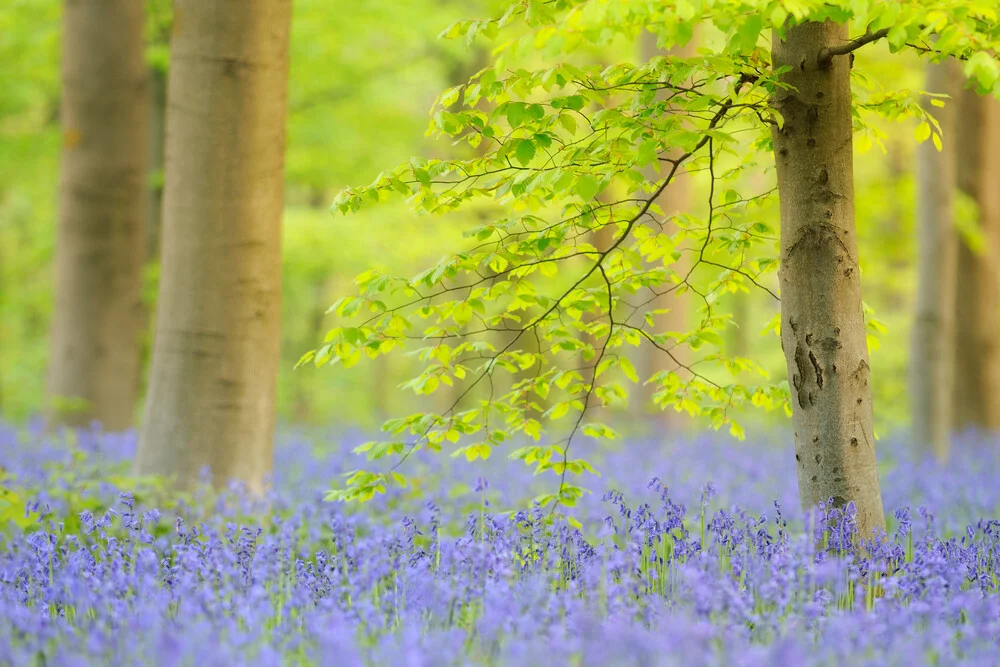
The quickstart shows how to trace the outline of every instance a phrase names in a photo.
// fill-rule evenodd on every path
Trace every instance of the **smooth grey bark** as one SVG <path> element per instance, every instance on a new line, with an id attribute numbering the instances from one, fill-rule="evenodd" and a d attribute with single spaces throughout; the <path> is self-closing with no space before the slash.
<path id="1" fill-rule="evenodd" d="M 963 240 L 959 243 L 955 311 L 955 376 L 953 414 L 955 428 L 1000 431 L 1000 344 L 997 333 L 1000 329 L 1000 175 L 1000 102 L 967 88 L 960 96 L 960 121 L 957 134 L 958 156 L 957 177 L 959 188 L 977 203 L 979 229 L 984 242 L 983 253 L 977 253 Z"/>
<path id="2" fill-rule="evenodd" d="M 48 385 L 50 421 L 78 426 L 97 419 L 107 430 L 121 430 L 131 426 L 139 391 L 141 296 L 145 201 L 147 102 L 147 76 L 143 53 L 143 5 L 132 0 L 84 0 L 66 3 L 63 21 L 61 122 L 63 137 L 60 171 L 58 229 L 55 256 L 55 308 L 51 331 Z"/>
<path id="3" fill-rule="evenodd" d="M 942 150 L 938 151 L 930 140 L 917 147 L 917 199 L 918 281 L 915 304 L 915 319 L 912 332 L 910 368 L 910 394 L 914 443 L 920 449 L 932 452 L 938 460 L 945 461 L 949 455 L 955 350 L 954 346 L 955 288 L 957 281 L 958 238 L 953 215 L 957 152 L 954 139 L 957 122 L 957 102 L 961 72 L 953 60 L 927 65 L 926 86 L 927 92 L 949 94 L 952 99 L 942 108 L 935 108 L 925 99 L 925 109 L 938 119 L 943 139 Z"/>
<path id="4" fill-rule="evenodd" d="M 203 467 L 209 466 L 216 486 L 235 479 L 260 492 L 272 467 L 276 388 L 280 344 L 281 236 L 290 0 L 176 0 L 169 74 L 161 275 L 153 358 L 136 466 L 137 473 L 167 475 L 183 486 L 196 482 Z"/>
<path id="5" fill-rule="evenodd" d="M 859 532 L 863 538 L 885 528 L 873 432 L 870 369 L 863 316 L 854 211 L 850 61 L 848 56 L 837 56 L 824 61 L 821 50 L 848 41 L 847 25 L 829 22 L 807 23 L 788 28 L 784 40 L 773 37 L 772 59 L 774 68 L 791 67 L 780 79 L 792 88 L 776 92 L 771 102 L 784 124 L 772 128 L 779 191 L 781 224 L 780 239 L 781 337 L 790 385 L 799 490 L 804 509 L 832 500 L 837 507 L 855 502 Z"/>

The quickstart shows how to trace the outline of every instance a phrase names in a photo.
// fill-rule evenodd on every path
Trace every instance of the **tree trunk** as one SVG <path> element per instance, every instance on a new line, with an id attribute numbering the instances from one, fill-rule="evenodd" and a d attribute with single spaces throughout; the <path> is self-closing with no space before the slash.
<path id="1" fill-rule="evenodd" d="M 960 75 L 956 62 L 950 61 L 928 65 L 926 86 L 929 92 L 949 94 L 952 98 L 944 108 L 935 108 L 925 101 L 925 108 L 937 118 L 943 135 L 943 149 L 939 152 L 930 140 L 918 146 L 917 165 L 918 286 L 916 295 L 910 366 L 910 389 L 914 443 L 920 448 L 931 451 L 941 462 L 948 458 L 951 420 L 954 361 L 954 304 L 957 275 L 957 235 L 953 215 L 953 198 L 956 174 L 956 156 L 955 135 Z"/>
<path id="2" fill-rule="evenodd" d="M 97 419 L 108 430 L 123 430 L 131 425 L 138 397 L 141 278 L 146 175 L 147 77 L 143 53 L 143 5 L 132 0 L 89 0 L 66 3 L 62 52 L 63 95 L 61 105 L 63 145 L 60 167 L 59 223 L 55 257 L 55 310 L 52 327 L 48 391 L 50 396 L 49 415 L 54 422 L 83 425 Z"/>
<path id="3" fill-rule="evenodd" d="M 975 253 L 964 240 L 959 243 L 957 290 L 955 302 L 955 377 L 953 410 L 954 428 L 959 429 L 974 428 L 992 431 L 1000 431 L 1000 349 L 996 337 L 1000 327 L 1000 189 L 997 176 L 1000 172 L 1000 103 L 988 97 L 981 97 L 973 89 L 962 92 L 960 105 L 962 121 L 957 131 L 958 157 L 957 175 L 959 188 L 977 202 L 979 213 L 979 227 L 984 243 L 983 254 Z"/>
<path id="4" fill-rule="evenodd" d="M 272 465 L 276 386 L 280 341 L 280 256 L 290 0 L 176 0 L 169 77 L 161 276 L 153 360 L 136 468 L 140 474 L 168 474 L 184 487 L 197 480 L 202 467 L 209 466 L 217 486 L 231 479 L 242 481 L 253 491 L 261 490 Z"/>
<path id="5" fill-rule="evenodd" d="M 328 303 L 328 281 L 318 277 L 312 285 L 313 297 L 309 314 L 308 341 L 323 341 L 326 332 L 325 320 Z M 299 424 L 307 424 L 315 415 L 315 402 L 313 398 L 312 385 L 307 382 L 305 374 L 300 374 L 293 386 L 294 397 L 292 411 L 294 423 Z"/>
<path id="6" fill-rule="evenodd" d="M 832 500 L 837 507 L 853 501 L 857 508 L 857 524 L 862 537 L 885 528 L 873 433 L 870 370 L 862 307 L 853 196 L 852 123 L 849 56 L 838 56 L 825 63 L 820 58 L 822 49 L 847 41 L 847 26 L 831 22 L 807 23 L 788 28 L 784 41 L 773 36 L 773 67 L 792 67 L 780 78 L 793 88 L 776 92 L 772 103 L 783 119 L 783 127 L 774 126 L 773 134 L 780 202 L 781 231 L 780 240 L 781 335 L 790 386 L 800 498 L 805 509 Z"/>
<path id="7" fill-rule="evenodd" d="M 146 186 L 148 190 L 145 219 L 145 266 L 147 270 L 159 265 L 164 169 L 164 155 L 166 128 L 166 98 L 167 72 L 152 66 L 149 70 L 149 126 L 147 137 L 149 156 Z M 149 293 L 147 284 L 144 278 L 140 308 L 141 352 L 136 371 L 141 396 L 145 383 L 144 371 L 148 370 L 152 349 L 152 333 L 155 326 L 153 315 L 155 304 Z"/>
<path id="8" fill-rule="evenodd" d="M 149 74 L 150 78 L 149 104 L 150 108 L 150 119 L 148 136 L 149 154 L 149 179 L 148 184 L 149 192 L 146 217 L 146 261 L 151 262 L 156 261 L 159 255 L 162 213 L 164 157 L 166 125 L 166 99 L 167 73 L 151 67 Z"/>

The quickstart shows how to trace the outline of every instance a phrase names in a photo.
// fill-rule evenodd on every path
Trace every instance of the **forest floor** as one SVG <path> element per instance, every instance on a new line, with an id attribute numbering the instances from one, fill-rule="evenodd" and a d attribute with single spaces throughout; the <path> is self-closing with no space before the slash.
<path id="1" fill-rule="evenodd" d="M 361 440 L 353 436 L 308 436 L 285 429 L 278 440 L 274 492 L 265 500 L 247 498 L 237 490 L 168 495 L 156 482 L 127 474 L 135 436 L 85 431 L 70 437 L 45 437 L 38 428 L 0 427 L 0 656 L 14 664 L 69 664 L 592 665 L 843 665 L 1000 664 L 1000 447 L 968 436 L 955 444 L 956 457 L 945 468 L 913 457 L 902 440 L 881 442 L 882 491 L 890 524 L 886 542 L 858 551 L 848 539 L 851 514 L 835 510 L 806 517 L 797 509 L 795 472 L 787 435 L 739 443 L 708 433 L 672 445 L 634 440 L 599 458 L 603 476 L 585 480 L 592 491 L 571 511 L 580 531 L 527 505 L 533 494 L 551 492 L 556 481 L 497 455 L 484 464 L 418 457 L 408 464 L 417 489 L 395 490 L 358 506 L 323 502 L 323 493 L 358 462 L 349 449 Z"/>

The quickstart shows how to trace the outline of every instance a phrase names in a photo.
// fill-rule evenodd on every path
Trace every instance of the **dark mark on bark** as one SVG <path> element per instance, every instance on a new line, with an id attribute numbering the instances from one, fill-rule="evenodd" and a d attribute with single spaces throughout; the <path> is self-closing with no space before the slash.
<path id="1" fill-rule="evenodd" d="M 823 371 L 814 353 L 811 350 L 808 355 L 814 369 L 816 377 L 816 381 L 818 388 L 822 389 L 824 384 Z"/>
<path id="2" fill-rule="evenodd" d="M 864 384 L 867 384 L 868 364 L 863 358 L 859 363 L 856 369 L 852 374 L 852 378 L 855 380 L 864 380 Z"/>
<path id="3" fill-rule="evenodd" d="M 842 348 L 842 345 L 839 341 L 835 336 L 830 336 L 822 339 L 818 346 L 827 351 L 834 351 Z"/>
<path id="4" fill-rule="evenodd" d="M 796 368 L 798 372 L 793 374 L 793 384 L 797 392 L 797 398 L 801 408 L 807 408 L 807 403 L 812 405 L 812 397 L 806 385 L 806 380 L 808 369 L 808 354 L 802 346 L 797 343 L 794 356 Z"/>

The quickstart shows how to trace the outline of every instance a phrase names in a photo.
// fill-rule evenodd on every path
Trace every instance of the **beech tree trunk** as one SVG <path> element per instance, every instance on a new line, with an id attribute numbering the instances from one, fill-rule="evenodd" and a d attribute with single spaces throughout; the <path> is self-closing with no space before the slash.
<path id="1" fill-rule="evenodd" d="M 957 131 L 958 157 L 957 175 L 959 188 L 977 202 L 979 213 L 979 227 L 984 243 L 983 254 L 975 253 L 963 239 L 959 244 L 955 310 L 955 379 L 953 398 L 953 416 L 955 429 L 973 428 L 1000 432 L 1000 343 L 996 340 L 1000 326 L 1000 103 L 989 97 L 981 97 L 973 90 L 965 90 L 960 97 L 961 120 Z"/>
<path id="2" fill-rule="evenodd" d="M 176 0 L 168 88 L 168 107 L 160 285 L 153 359 L 136 467 L 138 473 L 171 475 L 182 487 L 196 481 L 202 468 L 208 466 L 217 485 L 233 480 L 244 482 L 253 492 L 261 490 L 272 467 L 276 388 L 280 340 L 280 254 L 290 0 Z"/>
<path id="3" fill-rule="evenodd" d="M 781 337 L 790 386 L 800 498 L 805 509 L 832 500 L 836 507 L 855 502 L 858 528 L 863 538 L 885 527 L 873 432 L 869 358 L 863 317 L 854 211 L 850 61 L 846 54 L 823 61 L 822 49 L 848 41 L 847 25 L 829 22 L 807 23 L 788 28 L 784 41 L 773 35 L 773 67 L 792 67 L 780 78 L 793 88 L 777 92 L 771 102 L 783 119 L 782 127 L 774 126 L 773 135 L 780 202 L 781 231 L 780 236 Z"/>
<path id="4" fill-rule="evenodd" d="M 925 108 L 937 118 L 943 135 L 943 147 L 940 153 L 931 141 L 926 141 L 917 148 L 917 195 L 918 277 L 910 363 L 910 391 L 914 442 L 918 448 L 931 451 L 941 462 L 948 458 L 954 371 L 954 302 L 957 277 L 958 241 L 953 215 L 956 163 L 955 133 L 959 92 L 960 72 L 955 62 L 949 61 L 928 65 L 926 87 L 929 92 L 948 94 L 953 98 L 942 108 L 935 108 L 925 101 Z"/>
<path id="5" fill-rule="evenodd" d="M 138 399 L 141 314 L 141 274 L 143 255 L 146 171 L 147 77 L 143 52 L 143 5 L 132 0 L 84 0 L 66 3 L 63 22 L 61 118 L 63 141 L 60 169 L 59 223 L 55 255 L 55 309 L 52 326 L 48 384 L 50 419 L 57 423 L 80 425 L 96 420 L 111 431 L 130 427 Z"/>

